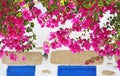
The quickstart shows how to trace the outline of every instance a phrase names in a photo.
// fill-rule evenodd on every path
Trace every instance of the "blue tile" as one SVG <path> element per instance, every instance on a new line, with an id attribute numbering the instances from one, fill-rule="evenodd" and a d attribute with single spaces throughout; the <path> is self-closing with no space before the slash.
<path id="1" fill-rule="evenodd" d="M 96 76 L 96 66 L 58 66 L 58 76 Z"/>

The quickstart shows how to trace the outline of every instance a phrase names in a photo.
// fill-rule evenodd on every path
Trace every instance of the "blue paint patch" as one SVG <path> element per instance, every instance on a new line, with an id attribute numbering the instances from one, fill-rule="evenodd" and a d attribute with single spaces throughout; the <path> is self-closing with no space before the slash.
<path id="1" fill-rule="evenodd" d="M 35 76 L 35 66 L 8 66 L 7 72 L 7 76 Z"/>
<path id="2" fill-rule="evenodd" d="M 58 76 L 96 76 L 96 66 L 58 66 Z"/>

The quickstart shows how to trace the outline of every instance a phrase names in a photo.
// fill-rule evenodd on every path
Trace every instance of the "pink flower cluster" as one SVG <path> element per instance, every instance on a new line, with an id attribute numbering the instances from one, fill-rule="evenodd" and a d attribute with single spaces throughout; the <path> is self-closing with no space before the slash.
<path id="1" fill-rule="evenodd" d="M 23 18 L 29 21 L 30 21 L 35 18 L 37 18 L 40 14 L 41 16 L 41 10 L 36 7 L 34 7 L 30 10 L 31 9 L 24 9 L 22 10 Z"/>
<path id="2" fill-rule="evenodd" d="M 57 5 L 59 9 L 55 9 L 51 12 L 47 12 L 39 16 L 38 17 L 38 22 L 40 23 L 41 27 L 54 28 L 60 26 L 62 26 L 58 24 L 64 24 L 67 20 L 71 20 L 72 26 L 70 28 L 66 28 L 61 30 L 57 30 L 56 32 L 51 32 L 50 35 L 49 40 L 52 41 L 50 47 L 54 49 L 59 48 L 63 46 L 69 47 L 71 51 L 75 53 L 75 52 L 79 52 L 85 50 L 90 50 L 90 48 L 92 48 L 101 55 L 103 56 L 106 55 L 113 55 L 116 53 L 112 50 L 116 49 L 113 44 L 107 44 L 107 41 L 113 39 L 110 36 L 113 31 L 106 28 L 107 27 L 103 27 L 101 28 L 99 24 L 100 20 L 103 16 L 103 13 L 109 11 L 112 13 L 115 13 L 117 11 L 114 6 L 114 3 L 109 4 L 111 5 L 105 6 L 101 6 L 101 7 L 96 4 L 98 3 L 96 3 L 92 6 L 89 8 L 85 8 L 83 7 L 78 9 L 77 13 L 74 11 L 77 9 L 75 4 L 71 2 L 73 0 L 69 0 L 71 1 L 68 1 L 68 5 L 64 6 L 59 5 L 59 2 L 58 5 Z M 78 32 L 82 32 L 82 30 L 87 30 L 87 29 L 93 32 L 90 33 L 90 38 L 88 39 L 81 39 L 81 37 L 80 37 L 76 40 L 72 38 L 70 38 L 70 34 L 73 32 L 77 31 Z M 103 12 L 102 14 L 99 12 Z M 52 4 L 54 3 L 53 1 Z"/>
<path id="3" fill-rule="evenodd" d="M 120 44 L 120 41 L 118 40 L 114 40 L 113 36 L 111 35 L 116 35 L 116 30 L 117 29 L 113 28 L 112 29 L 106 26 L 101 27 L 99 23 L 100 23 L 100 20 L 103 16 L 103 14 L 109 11 L 111 13 L 109 14 L 114 14 L 119 11 L 115 8 L 115 4 L 116 3 L 112 2 L 108 5 L 99 6 L 97 0 L 96 3 L 92 4 L 90 8 L 86 8 L 82 6 L 82 4 L 80 4 L 79 8 L 75 7 L 77 6 L 75 2 L 73 0 L 69 0 L 67 4 L 63 5 L 60 4 L 58 0 L 58 3 L 57 1 L 55 2 L 56 6 L 57 7 L 52 10 L 53 11 L 49 11 L 50 7 L 53 3 L 54 5 L 54 1 L 50 0 L 52 1 L 51 3 L 47 2 L 49 3 L 48 12 L 47 12 L 43 14 L 38 16 L 38 21 L 41 26 L 41 27 L 54 28 L 62 26 L 61 24 L 63 24 L 68 20 L 70 20 L 72 25 L 70 28 L 63 28 L 54 32 L 50 32 L 49 37 L 49 41 L 50 39 L 51 43 L 49 43 L 49 47 L 48 49 L 48 45 L 44 48 L 47 48 L 47 52 L 50 48 L 54 49 L 59 48 L 63 46 L 67 47 L 74 53 L 83 51 L 88 50 L 92 49 L 91 48 L 100 55 L 103 56 L 108 55 L 112 56 L 113 55 L 117 55 L 117 57 L 120 53 L 120 47 L 119 49 Z M 83 38 L 79 36 L 75 39 L 70 37 L 71 33 L 74 32 L 81 32 L 81 34 L 83 30 L 86 30 L 91 31 L 89 35 L 89 39 Z M 109 22 L 108 25 L 110 25 Z M 81 2 L 83 3 L 83 1 Z"/>
<path id="4" fill-rule="evenodd" d="M 27 24 L 30 24 L 31 21 L 41 14 L 41 10 L 36 7 L 32 6 L 32 8 L 30 9 L 29 8 L 24 8 L 24 5 L 27 5 L 27 4 L 30 5 L 31 5 L 23 1 L 22 3 L 21 1 L 16 1 L 16 2 L 12 0 L 12 2 L 8 1 L 8 0 L 1 0 L 0 4 L 1 4 L 1 6 L 0 9 L 2 10 L 0 11 L 0 42 L 1 42 L 1 47 L 0 47 L 0 58 L 3 57 L 4 55 L 10 56 L 10 58 L 11 60 L 17 60 L 17 56 L 14 54 L 13 53 L 9 52 L 9 50 L 15 50 L 16 52 L 19 52 L 19 53 L 24 52 L 25 50 L 29 50 L 31 48 L 31 46 L 33 46 L 31 42 L 32 39 L 30 39 L 29 35 L 26 34 L 28 30 L 29 31 L 30 30 L 31 32 L 33 32 L 31 31 L 32 28 L 31 27 L 35 27 L 32 24 L 31 27 L 28 26 Z M 28 29 L 28 27 L 31 28 L 31 29 Z M 29 3 L 32 3 L 32 2 L 29 2 Z M 9 50 L 6 50 L 6 49 L 9 49 Z M 25 60 L 25 58 L 22 59 Z M 25 23 L 26 22 L 26 23 Z"/>
<path id="5" fill-rule="evenodd" d="M 31 28 L 24 25 L 30 24 L 31 21 L 36 18 L 41 27 L 51 28 L 55 29 L 54 28 L 62 27 L 61 23 L 62 24 L 66 24 L 64 23 L 68 21 L 66 20 L 70 20 L 72 25 L 71 24 L 70 28 L 61 28 L 58 30 L 54 32 L 50 32 L 49 37 L 49 41 L 52 43 L 46 42 L 43 43 L 44 51 L 49 54 L 49 50 L 50 48 L 54 49 L 59 48 L 63 46 L 67 47 L 74 53 L 83 51 L 88 50 L 92 49 L 91 48 L 100 55 L 102 56 L 109 55 L 115 55 L 119 56 L 120 54 L 120 47 L 119 49 L 120 44 L 120 40 L 118 39 L 114 39 L 113 35 L 114 35 L 118 34 L 115 28 L 113 28 L 106 26 L 111 24 L 108 21 L 108 24 L 102 27 L 100 25 L 100 20 L 103 16 L 104 13 L 109 11 L 112 15 L 113 14 L 120 12 L 116 9 L 115 2 L 112 2 L 108 4 L 102 5 L 102 6 L 98 4 L 98 1 L 93 2 L 90 7 L 86 7 L 81 3 L 85 3 L 84 2 L 83 0 L 76 0 L 79 2 L 77 2 L 73 0 L 65 0 L 64 3 L 62 3 L 58 0 L 55 1 L 51 0 L 48 2 L 46 2 L 47 6 L 46 5 L 47 11 L 48 12 L 42 13 L 41 14 L 41 10 L 34 6 L 34 1 L 29 2 L 27 3 L 23 1 L 24 2 L 19 2 L 18 0 L 18 3 L 14 4 L 14 2 L 9 2 L 11 3 L 7 4 L 7 0 L 1 0 L 2 8 L 0 6 L 0 8 L 3 11 L 0 11 L 0 34 L 2 46 L 0 49 L 0 56 L 1 58 L 4 54 L 9 55 L 11 60 L 16 60 L 17 58 L 17 56 L 12 53 L 8 53 L 4 51 L 7 48 L 16 50 L 17 52 L 21 52 L 25 49 L 27 49 L 31 48 L 32 44 L 31 46 L 30 37 L 26 34 L 27 30 L 29 33 L 30 31 L 33 32 Z M 82 38 L 81 35 L 79 36 L 75 39 L 70 36 L 72 32 L 80 32 L 80 33 L 84 32 L 82 35 L 83 37 L 84 36 L 86 32 L 90 32 L 89 34 L 89 38 Z M 23 7 L 28 4 L 28 8 Z M 119 60 L 118 63 L 118 68 L 120 68 L 119 65 Z M 33 25 L 29 25 L 32 26 L 33 28 Z M 11 7 L 14 6 L 16 7 Z M 24 57 L 23 60 L 25 59 Z"/>
<path id="6" fill-rule="evenodd" d="M 117 66 L 119 69 L 120 71 L 120 58 L 117 62 L 118 65 Z"/>

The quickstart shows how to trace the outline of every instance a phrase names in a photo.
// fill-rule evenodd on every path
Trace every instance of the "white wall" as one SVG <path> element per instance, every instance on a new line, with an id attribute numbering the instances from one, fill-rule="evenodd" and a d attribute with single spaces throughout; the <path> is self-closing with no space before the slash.
<path id="1" fill-rule="evenodd" d="M 57 66 L 60 64 L 56 65 L 50 63 L 50 55 L 49 58 L 47 61 L 43 61 L 41 65 L 37 65 L 36 68 L 36 75 L 34 76 L 57 76 Z M 42 43 L 47 40 L 48 33 L 51 31 L 55 31 L 56 29 L 55 30 L 51 29 L 49 29 L 45 28 L 41 29 L 39 24 L 38 24 L 36 20 L 34 20 L 36 23 L 34 30 L 37 35 L 37 40 L 35 42 L 37 47 L 43 46 L 42 45 Z M 115 75 L 113 76 L 120 76 L 120 71 L 116 68 L 115 67 L 116 65 L 115 60 L 113 57 L 112 60 L 109 60 L 105 57 L 104 63 L 101 65 L 97 65 L 97 76 L 102 76 L 101 73 L 102 70 L 108 70 L 106 69 L 114 71 L 115 73 Z M 0 76 L 6 76 L 6 72 L 8 65 L 2 64 L 0 59 Z M 51 71 L 51 74 L 44 74 L 40 71 L 45 70 L 46 70 L 46 69 Z M 101 24 L 106 21 L 106 18 L 110 15 L 106 15 L 105 18 L 102 19 L 102 23 Z M 42 8 L 42 11 L 45 12 L 46 11 L 40 4 L 40 8 Z M 107 62 L 111 62 L 114 64 L 110 65 L 107 65 Z M 44 52 L 42 50 L 34 49 L 32 50 L 41 51 Z M 69 49 L 65 47 L 62 47 L 64 48 L 60 48 L 63 49 Z M 69 21 L 66 25 L 70 25 Z M 75 34 L 74 36 L 76 36 Z"/>
<path id="2" fill-rule="evenodd" d="M 49 59 L 47 61 L 43 61 L 41 65 L 37 65 L 36 68 L 36 75 L 34 76 L 57 76 L 57 66 L 60 64 L 56 65 L 50 63 L 50 55 L 52 54 L 49 54 Z M 114 57 L 111 61 L 109 60 L 105 57 L 104 63 L 101 65 L 97 65 L 97 76 L 102 76 L 101 73 L 102 70 L 107 70 L 107 69 L 115 72 L 115 75 L 113 76 L 120 76 L 120 71 L 116 68 L 115 67 L 116 65 Z M 43 41 L 46 40 L 47 40 L 48 33 L 52 30 L 50 29 L 40 29 L 40 27 L 36 22 L 35 31 L 37 35 L 37 37 L 36 46 L 40 47 L 38 46 L 42 46 Z M 0 60 L 0 76 L 6 76 L 6 72 L 8 65 L 2 64 Z M 46 69 L 51 71 L 51 74 L 45 74 L 40 71 L 45 70 L 46 70 Z M 107 62 L 111 62 L 114 64 L 110 65 L 107 65 Z M 37 51 L 39 51 L 44 52 L 42 50 L 34 49 L 32 50 Z M 59 48 L 65 50 L 65 49 L 69 49 L 64 47 L 63 48 Z"/>
<path id="3" fill-rule="evenodd" d="M 41 65 L 36 65 L 36 69 L 35 76 L 57 76 L 57 70 L 58 68 L 57 67 L 61 64 L 55 65 L 57 64 L 51 64 L 50 61 L 50 55 L 48 59 L 49 60 L 43 61 Z M 103 71 L 101 70 L 110 70 L 116 73 L 112 76 L 120 76 L 120 71 L 115 67 L 116 65 L 114 57 L 113 56 L 112 60 L 108 60 L 108 59 L 106 56 L 104 59 L 104 63 L 100 65 L 95 66 L 97 67 L 97 76 L 102 76 L 101 72 Z M 0 76 L 6 76 L 6 74 L 7 72 L 6 73 L 8 65 L 4 64 L 1 63 L 1 60 L 0 63 Z M 51 74 L 42 73 L 41 71 L 43 70 L 47 70 L 51 71 Z M 112 65 L 107 65 L 107 62 L 112 62 Z"/>
<path id="4" fill-rule="evenodd" d="M 36 69 L 36 76 L 57 76 L 57 66 L 61 65 L 59 63 L 58 65 L 52 64 L 50 62 L 50 57 L 48 60 L 43 62 L 42 65 L 38 65 Z M 101 70 L 110 70 L 116 73 L 115 74 L 114 76 L 120 76 L 120 72 L 116 67 L 115 68 L 116 64 L 114 57 L 113 56 L 112 60 L 108 60 L 108 58 L 107 57 L 103 58 L 105 59 L 103 64 L 95 66 L 97 67 L 97 76 L 102 76 L 101 72 L 103 71 Z M 51 71 L 51 74 L 45 74 L 41 73 L 41 69 L 42 71 L 43 69 L 47 69 Z M 107 65 L 108 62 L 112 62 L 112 65 Z M 80 66 L 81 66 L 81 65 L 80 64 Z"/>

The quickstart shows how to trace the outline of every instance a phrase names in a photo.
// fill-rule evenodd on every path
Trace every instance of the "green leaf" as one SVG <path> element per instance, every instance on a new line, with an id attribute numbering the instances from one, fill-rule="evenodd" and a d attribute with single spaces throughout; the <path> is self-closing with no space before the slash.
<path id="1" fill-rule="evenodd" d="M 30 25 L 32 27 L 34 27 L 34 23 L 32 21 Z"/>
<path id="2" fill-rule="evenodd" d="M 65 6 L 69 5 L 68 4 L 68 0 L 66 1 L 64 1 Z"/>
<path id="3" fill-rule="evenodd" d="M 33 44 L 32 45 L 35 49 L 35 44 Z"/>
<path id="4" fill-rule="evenodd" d="M 104 1 L 103 0 L 99 0 L 98 5 L 99 6 L 101 7 L 104 6 Z"/>
<path id="5" fill-rule="evenodd" d="M 106 4 L 108 4 L 108 5 L 114 0 L 106 0 Z"/>
<path id="6" fill-rule="evenodd" d="M 32 50 L 33 49 L 31 45 L 30 50 Z"/>
<path id="7" fill-rule="evenodd" d="M 28 52 L 30 49 L 27 49 Z"/>
<path id="8" fill-rule="evenodd" d="M 49 7 L 53 10 L 55 9 L 59 7 L 55 4 L 53 4 Z"/>
<path id="9" fill-rule="evenodd" d="M 2 26 L 0 26 L 0 33 L 2 30 Z"/>
<path id="10" fill-rule="evenodd" d="M 32 44 L 34 42 L 30 41 L 29 40 L 28 44 Z"/>
<path id="11" fill-rule="evenodd" d="M 1 22 L 0 24 L 0 28 L 2 26 Z"/>
<path id="12" fill-rule="evenodd" d="M 33 36 L 29 36 L 30 40 Z"/>
<path id="13" fill-rule="evenodd" d="M 30 4 L 29 2 L 29 9 L 31 10 L 35 4 L 36 3 L 31 2 Z"/>
<path id="14" fill-rule="evenodd" d="M 117 2 L 117 6 L 120 6 L 120 2 Z"/>
<path id="15" fill-rule="evenodd" d="M 89 2 L 91 0 L 84 0 L 85 2 Z"/>
<path id="16" fill-rule="evenodd" d="M 46 1 L 43 0 L 41 0 L 39 1 L 44 3 Z"/>
<path id="17" fill-rule="evenodd" d="M 81 21 L 84 19 L 82 18 L 78 19 Z"/>
<path id="18" fill-rule="evenodd" d="M 22 17 L 22 12 L 18 12 L 16 15 L 16 17 Z"/>
<path id="19" fill-rule="evenodd" d="M 98 14 L 96 14 L 94 15 L 95 21 L 97 21 L 99 20 Z"/>
<path id="20" fill-rule="evenodd" d="M 102 10 L 101 12 L 100 10 L 99 15 L 102 16 L 103 14 Z"/>
<path id="21" fill-rule="evenodd" d="M 12 0 L 6 0 L 6 4 L 8 5 L 11 4 Z"/>
<path id="22" fill-rule="evenodd" d="M 36 40 L 37 39 L 35 34 L 33 34 L 33 39 Z"/>
<path id="23" fill-rule="evenodd" d="M 73 9 L 74 13 L 78 14 L 76 13 L 78 13 L 77 9 Z"/>
<path id="24" fill-rule="evenodd" d="M 13 11 L 10 12 L 6 14 L 8 15 L 12 15 L 16 13 Z"/>
<path id="25" fill-rule="evenodd" d="M 29 23 L 29 21 L 28 20 L 24 20 L 24 25 L 28 25 Z"/>
<path id="26" fill-rule="evenodd" d="M 93 5 L 91 3 L 87 4 L 89 3 L 83 2 L 82 6 L 83 4 L 83 7 L 88 8 L 89 8 Z"/>
<path id="27" fill-rule="evenodd" d="M 26 31 L 28 32 L 32 32 L 33 31 L 31 27 L 27 27 Z"/>
<path id="28" fill-rule="evenodd" d="M 19 4 L 17 7 L 16 5 L 16 9 L 19 10 L 20 8 Z"/>
<path id="29" fill-rule="evenodd" d="M 27 3 L 30 1 L 28 0 L 23 0 Z"/>
<path id="30" fill-rule="evenodd" d="M 116 19 L 116 17 L 115 17 L 111 20 L 110 25 L 113 25 L 115 23 Z"/>

